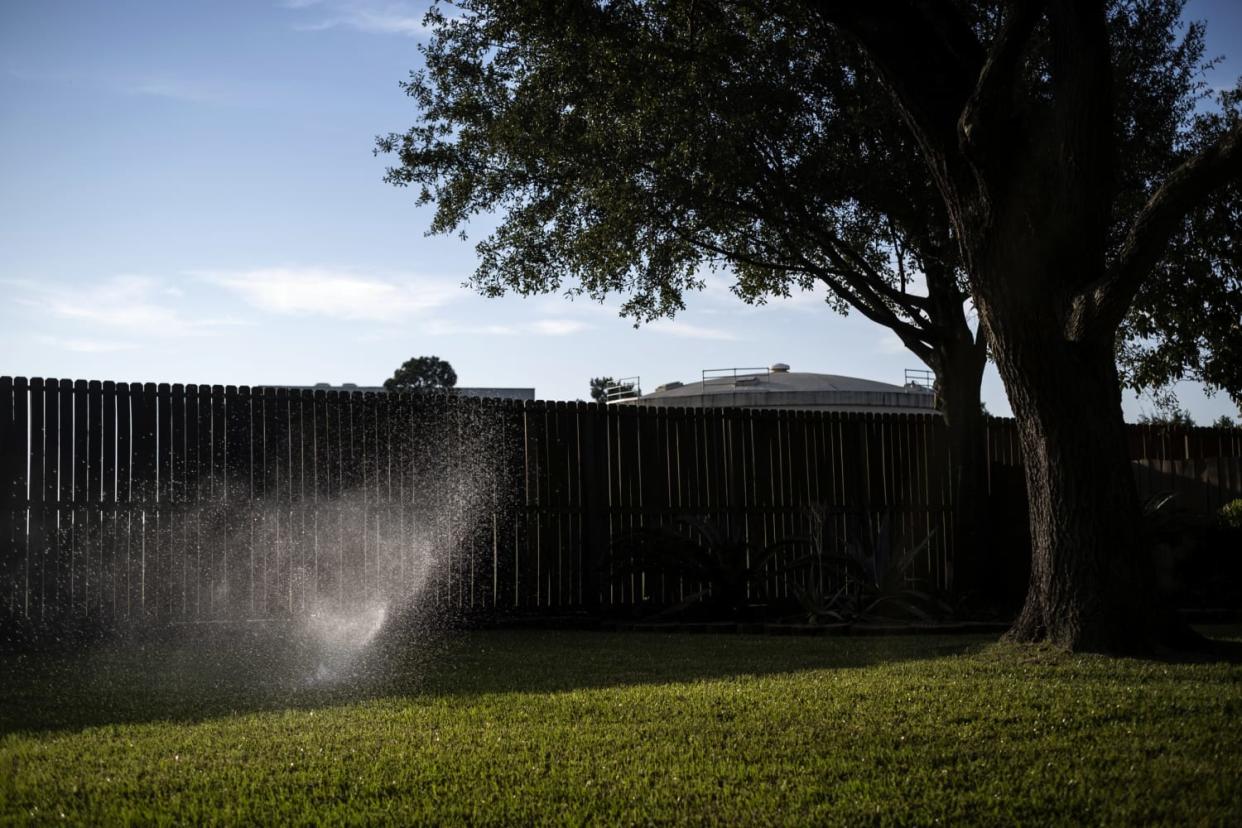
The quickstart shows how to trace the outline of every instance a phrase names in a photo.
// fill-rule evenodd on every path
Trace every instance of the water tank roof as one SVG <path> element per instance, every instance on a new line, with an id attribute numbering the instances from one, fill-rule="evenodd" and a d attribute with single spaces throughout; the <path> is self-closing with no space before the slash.
<path id="1" fill-rule="evenodd" d="M 841 375 L 774 370 L 765 374 L 708 377 L 702 381 L 682 384 L 667 383 L 651 393 L 632 401 L 640 404 L 701 407 L 783 407 L 852 410 L 916 410 L 930 411 L 934 409 L 934 394 L 927 388 L 906 386 Z"/>
<path id="2" fill-rule="evenodd" d="M 844 391 L 909 392 L 905 386 L 854 377 L 806 372 L 775 371 L 767 375 L 749 375 L 734 377 L 710 377 L 703 382 L 679 383 L 668 383 L 652 394 L 647 394 L 644 398 L 659 394 L 667 396 L 682 396 L 719 393 L 731 393 L 742 387 L 760 388 L 770 391 Z"/>

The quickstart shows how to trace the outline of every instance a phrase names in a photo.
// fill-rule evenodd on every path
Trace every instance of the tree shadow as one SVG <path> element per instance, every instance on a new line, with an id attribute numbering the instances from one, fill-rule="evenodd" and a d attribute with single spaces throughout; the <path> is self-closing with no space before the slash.
<path id="1" fill-rule="evenodd" d="M 991 635 L 848 637 L 785 637 L 714 634 L 536 630 L 432 631 L 379 641 L 354 660 L 327 660 L 303 641 L 273 630 L 230 627 L 152 641 L 104 644 L 72 653 L 0 656 L 0 736 L 11 733 L 38 734 L 100 726 L 165 722 L 189 723 L 269 711 L 319 709 L 378 699 L 442 700 L 464 704 L 483 694 L 545 693 L 775 675 L 825 669 L 842 670 L 937 659 L 981 651 L 996 641 Z M 1159 655 L 1156 659 L 1181 663 L 1242 662 L 1242 628 L 1220 628 L 1213 635 L 1236 640 L 1215 640 L 1212 653 Z"/>
<path id="2" fill-rule="evenodd" d="M 232 628 L 153 641 L 104 644 L 74 653 L 3 656 L 0 662 L 0 734 L 71 731 L 95 726 L 165 722 L 189 723 L 266 711 L 321 708 L 383 698 L 445 698 L 466 702 L 483 694 L 542 693 L 778 674 L 817 669 L 845 669 L 950 656 L 980 649 L 994 639 L 988 636 L 832 637 L 781 637 L 708 634 L 531 630 L 427 631 L 403 641 L 381 640 L 354 660 L 328 660 L 304 643 L 270 631 Z"/>
<path id="3" fill-rule="evenodd" d="M 1230 625 L 1219 632 L 1235 637 L 1205 637 L 1195 640 L 1188 646 L 1175 649 L 1171 648 L 1160 648 L 1150 656 L 1151 660 L 1169 664 L 1190 664 L 1223 663 L 1234 665 L 1242 665 L 1242 638 L 1236 637 L 1242 634 L 1242 629 Z"/>

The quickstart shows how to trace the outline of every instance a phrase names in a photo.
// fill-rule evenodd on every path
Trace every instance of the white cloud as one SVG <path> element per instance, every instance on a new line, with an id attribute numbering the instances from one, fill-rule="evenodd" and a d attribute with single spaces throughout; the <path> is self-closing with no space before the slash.
<path id="1" fill-rule="evenodd" d="M 28 306 L 40 308 L 57 317 L 86 325 L 121 330 L 130 336 L 174 337 L 192 335 L 208 335 L 223 327 L 238 324 L 236 320 L 199 317 L 187 314 L 166 301 L 176 289 L 162 280 L 141 276 L 125 275 L 102 280 L 91 285 L 51 285 L 22 281 L 7 281 L 19 290 L 16 301 Z M 60 341 L 71 341 L 72 337 Z"/>
<path id="2" fill-rule="evenodd" d="M 284 7 L 297 11 L 317 13 L 314 18 L 296 25 L 297 29 L 305 31 L 321 31 L 336 28 L 347 28 L 366 33 L 377 34 L 393 34 L 409 36 L 423 36 L 428 32 L 423 23 L 425 6 L 404 2 L 378 2 L 374 0 L 287 0 Z"/>
<path id="3" fill-rule="evenodd" d="M 679 321 L 662 319 L 643 326 L 643 329 L 681 338 L 724 341 L 736 341 L 739 337 L 732 332 L 722 329 L 695 325 Z"/>
<path id="4" fill-rule="evenodd" d="M 117 76 L 97 73 L 93 74 L 67 72 L 62 70 L 48 71 L 33 69 L 7 69 L 5 74 L 18 80 L 82 88 L 92 91 L 131 96 L 153 97 L 192 103 L 205 103 L 218 104 L 234 102 L 238 99 L 238 91 L 224 87 L 218 81 L 193 79 L 163 75 L 143 75 L 124 74 Z"/>
<path id="5" fill-rule="evenodd" d="M 591 325 L 574 320 L 562 319 L 544 319 L 522 324 L 487 324 L 483 325 L 465 324 L 451 320 L 435 319 L 425 324 L 422 329 L 427 333 L 433 335 L 509 336 L 531 335 L 542 336 L 567 336 L 590 329 Z"/>
<path id="6" fill-rule="evenodd" d="M 196 82 L 172 78 L 147 78 L 119 86 L 120 90 L 128 94 L 160 98 L 191 103 L 224 103 L 231 97 L 221 89 L 213 88 Z"/>
<path id="7" fill-rule="evenodd" d="M 455 321 L 443 319 L 428 320 L 420 329 L 431 336 L 453 336 L 458 335 L 481 336 L 511 336 L 520 333 L 520 329 L 514 326 L 497 324 L 483 325 L 463 324 Z"/>
<path id="8" fill-rule="evenodd" d="M 544 335 L 555 336 L 562 336 L 580 332 L 592 327 L 587 324 L 579 321 L 566 319 L 546 319 L 534 322 L 529 326 L 532 332 Z"/>
<path id="9" fill-rule="evenodd" d="M 92 339 L 74 338 L 67 338 L 45 335 L 36 336 L 37 341 L 50 347 L 77 353 L 108 353 L 135 349 L 139 346 L 132 343 Z"/>
<path id="10" fill-rule="evenodd" d="M 406 277 L 398 280 L 359 276 L 351 271 L 322 268 L 278 267 L 202 274 L 209 282 L 233 292 L 249 304 L 263 311 L 288 315 L 317 315 L 352 321 L 392 321 L 410 317 L 448 303 L 461 292 L 458 284 L 440 280 Z"/>

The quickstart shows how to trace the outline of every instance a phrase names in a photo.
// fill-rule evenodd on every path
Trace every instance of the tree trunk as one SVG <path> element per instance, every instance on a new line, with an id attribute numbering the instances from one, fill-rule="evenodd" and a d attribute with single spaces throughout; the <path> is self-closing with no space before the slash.
<path id="1" fill-rule="evenodd" d="M 1049 326 L 1031 322 L 1032 312 L 1026 319 L 990 320 L 992 349 L 1016 417 L 1023 454 L 1032 532 L 1032 571 L 1025 606 L 1007 637 L 1017 641 L 1047 641 L 1069 649 L 1105 652 L 1141 652 L 1170 632 L 1169 620 L 1155 611 L 1154 583 L 1120 405 L 1120 394 L 1111 342 L 1071 342 L 1051 334 Z"/>
<path id="2" fill-rule="evenodd" d="M 985 590 L 984 530 L 985 456 L 980 386 L 986 361 L 986 347 L 980 332 L 979 339 L 956 340 L 938 349 L 937 393 L 939 405 L 947 426 L 951 459 L 950 468 L 953 505 L 953 549 L 952 588 L 955 594 L 974 604 Z"/>

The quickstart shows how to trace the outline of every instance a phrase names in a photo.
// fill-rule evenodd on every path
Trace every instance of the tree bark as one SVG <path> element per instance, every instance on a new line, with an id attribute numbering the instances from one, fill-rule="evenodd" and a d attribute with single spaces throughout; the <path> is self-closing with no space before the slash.
<path id="1" fill-rule="evenodd" d="M 1047 334 L 1050 328 L 1019 319 L 991 319 L 992 352 L 1006 386 L 1015 415 L 1023 454 L 1031 522 L 1032 570 L 1026 603 L 1007 638 L 1023 642 L 1046 641 L 1068 649 L 1103 652 L 1142 652 L 1171 634 L 1169 619 L 1156 612 L 1154 583 L 1120 405 L 1120 391 L 1111 343 L 1067 341 Z"/>
<path id="2" fill-rule="evenodd" d="M 981 334 L 977 342 L 974 338 L 955 340 L 937 348 L 937 390 L 938 402 L 948 430 L 953 514 L 952 518 L 954 555 L 952 575 L 952 591 L 974 606 L 985 588 L 984 527 L 985 460 L 982 410 L 980 392 L 982 376 L 986 363 L 986 348 Z"/>

